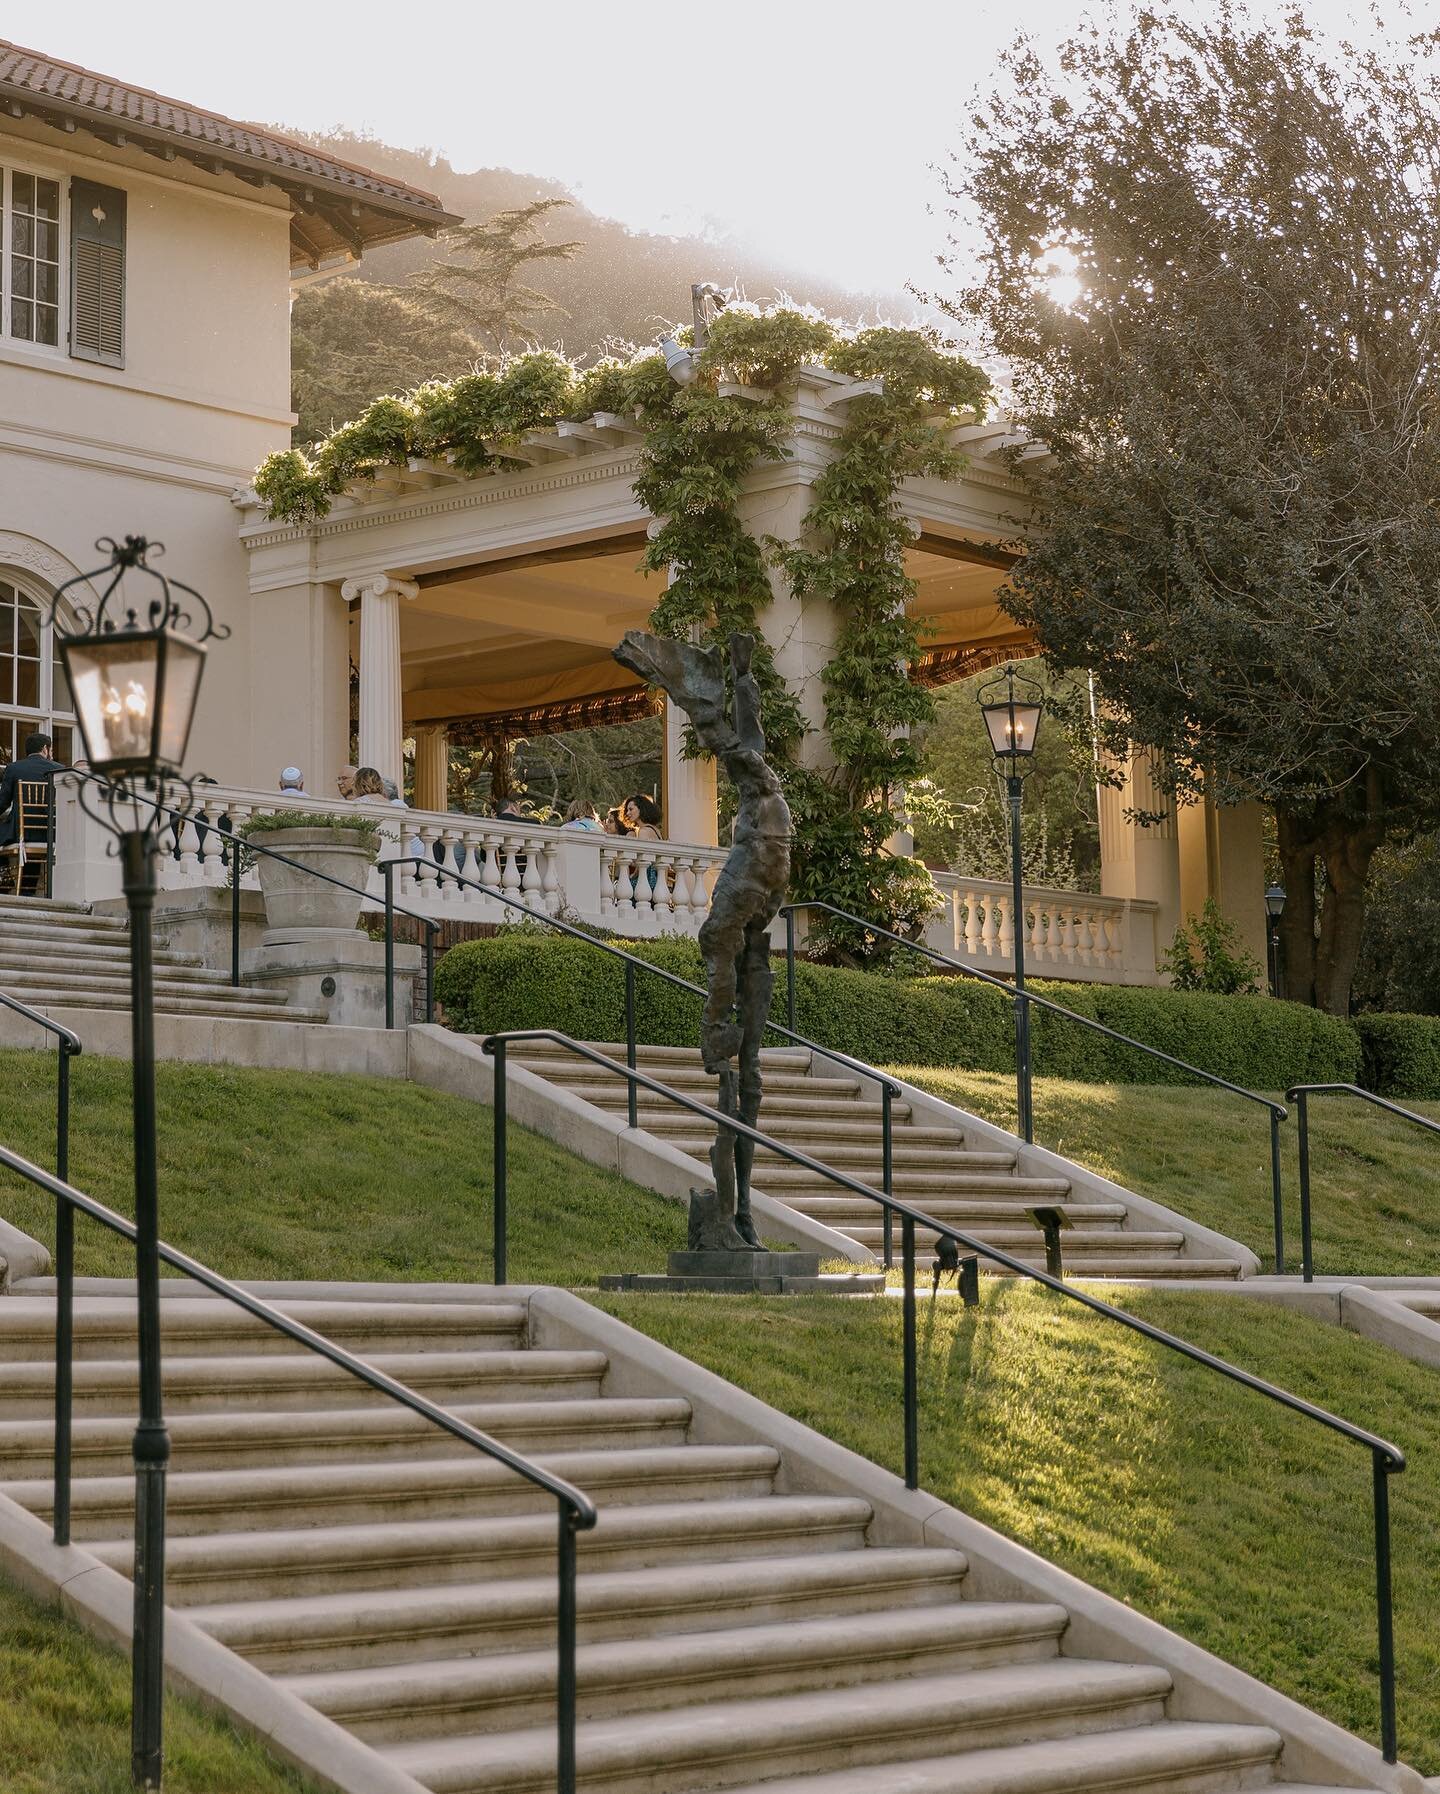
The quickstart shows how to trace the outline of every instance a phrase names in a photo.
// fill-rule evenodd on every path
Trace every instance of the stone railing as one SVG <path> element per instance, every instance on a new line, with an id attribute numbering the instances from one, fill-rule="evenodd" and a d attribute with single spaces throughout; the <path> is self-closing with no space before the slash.
<path id="1" fill-rule="evenodd" d="M 497 923 L 517 916 L 504 902 L 440 875 L 443 866 L 546 915 L 569 914 L 628 938 L 699 933 L 727 849 L 620 838 L 532 823 L 399 808 L 382 802 L 355 804 L 212 785 L 198 787 L 194 812 L 172 828 L 159 871 L 162 892 L 228 885 L 227 842 L 258 811 L 316 811 L 373 817 L 388 838 L 383 857 L 404 857 L 405 868 L 395 879 L 396 902 L 439 920 Z M 1158 984 L 1155 904 L 1030 887 L 1026 894 L 1026 965 L 1034 976 L 1134 984 Z M 1013 925 L 1009 884 L 937 873 L 945 907 L 926 928 L 926 943 L 981 969 L 1003 974 L 1013 970 Z M 55 896 L 73 901 L 110 903 L 122 896 L 112 838 L 81 809 L 72 780 L 57 782 Z M 368 886 L 371 909 L 383 905 L 383 878 L 372 869 Z M 258 885 L 253 869 L 243 877 L 246 889 Z"/>
<path id="2" fill-rule="evenodd" d="M 1027 886 L 1024 946 L 1027 975 L 1072 980 L 1154 985 L 1161 982 L 1157 966 L 1156 903 Z M 1003 974 L 1014 969 L 1014 906 L 1010 884 L 947 873 L 934 874 L 946 907 L 932 919 L 926 930 L 925 943 L 980 969 Z"/>
<path id="3" fill-rule="evenodd" d="M 695 936 L 709 909 L 710 895 L 726 850 L 666 842 L 632 841 L 540 824 L 400 808 L 383 802 L 343 804 L 298 794 L 264 793 L 215 785 L 198 787 L 193 813 L 171 828 L 159 866 L 162 892 L 228 884 L 227 845 L 248 818 L 258 812 L 330 812 L 373 817 L 386 836 L 383 858 L 403 857 L 406 864 L 395 880 L 395 900 L 436 919 L 489 922 L 518 919 L 504 902 L 441 875 L 444 867 L 544 914 L 568 913 L 636 939 L 672 932 Z M 111 839 L 79 806 L 73 782 L 57 780 L 56 896 L 75 901 L 107 901 L 120 895 L 119 868 L 109 851 Z M 383 904 L 384 880 L 374 869 L 367 884 L 372 908 Z M 242 880 L 247 889 L 258 884 L 252 868 Z"/>

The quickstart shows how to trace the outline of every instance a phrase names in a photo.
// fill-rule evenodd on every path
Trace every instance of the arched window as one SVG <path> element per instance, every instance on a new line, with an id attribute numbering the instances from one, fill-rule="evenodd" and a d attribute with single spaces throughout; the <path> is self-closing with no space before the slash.
<path id="1" fill-rule="evenodd" d="M 49 599 L 0 569 L 0 765 L 23 755 L 25 738 L 36 730 L 52 735 L 56 757 L 68 764 L 73 758 L 74 726 L 73 706 L 62 663 L 54 648 L 54 633 L 49 622 Z"/>

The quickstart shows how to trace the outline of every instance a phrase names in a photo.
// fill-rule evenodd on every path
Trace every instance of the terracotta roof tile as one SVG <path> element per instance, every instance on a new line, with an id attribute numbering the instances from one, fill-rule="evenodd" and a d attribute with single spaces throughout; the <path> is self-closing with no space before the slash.
<path id="1" fill-rule="evenodd" d="M 437 196 L 318 151 L 291 138 L 202 109 L 0 40 L 0 94 L 26 94 L 42 106 L 47 100 L 66 111 L 131 126 L 138 131 L 181 139 L 191 145 L 206 146 L 223 158 L 239 158 L 268 166 L 278 179 L 292 185 L 310 180 L 347 190 L 370 206 L 384 211 L 400 210 L 417 222 L 443 224 L 450 221 Z"/>

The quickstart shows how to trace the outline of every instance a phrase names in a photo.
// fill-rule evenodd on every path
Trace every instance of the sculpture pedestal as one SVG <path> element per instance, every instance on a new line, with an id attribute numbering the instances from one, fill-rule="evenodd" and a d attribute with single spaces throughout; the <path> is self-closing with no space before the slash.
<path id="1" fill-rule="evenodd" d="M 820 1254 L 801 1251 L 703 1249 L 670 1252 L 667 1274 L 630 1273 L 600 1278 L 600 1288 L 668 1293 L 702 1292 L 714 1293 L 768 1294 L 811 1293 L 834 1281 L 820 1278 Z"/>

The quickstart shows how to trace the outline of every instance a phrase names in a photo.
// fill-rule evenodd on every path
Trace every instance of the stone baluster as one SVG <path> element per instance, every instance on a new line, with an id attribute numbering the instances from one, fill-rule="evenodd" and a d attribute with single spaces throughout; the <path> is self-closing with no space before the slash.
<path id="1" fill-rule="evenodd" d="M 980 941 L 982 956 L 991 958 L 1006 950 L 1002 939 L 1004 927 L 1004 907 L 1003 900 L 991 894 L 984 894 L 982 899 L 984 907 L 984 917 Z"/>
<path id="2" fill-rule="evenodd" d="M 435 855 L 436 844 L 442 839 L 443 829 L 440 823 L 425 821 L 412 831 L 419 837 L 422 848 L 422 856 L 418 864 L 419 897 L 422 905 L 427 911 L 433 909 L 445 900 L 440 886 L 439 871 Z"/>
<path id="3" fill-rule="evenodd" d="M 506 834 L 502 837 L 497 849 L 497 856 L 501 862 L 500 888 L 505 897 L 517 900 L 521 897 L 521 876 L 516 858 L 521 847 L 522 836 Z M 521 919 L 517 910 L 507 909 L 506 919 L 514 921 Z"/>
<path id="4" fill-rule="evenodd" d="M 955 900 L 957 907 L 964 904 L 964 926 L 963 943 L 957 941 L 968 958 L 979 958 L 985 950 L 983 942 L 983 933 L 985 914 L 979 895 L 974 889 L 956 889 Z"/>
<path id="5" fill-rule="evenodd" d="M 542 856 L 542 882 L 541 905 L 547 914 L 556 916 L 565 905 L 565 893 L 561 887 L 558 862 L 559 856 L 551 845 L 546 844 Z"/>
<path id="6" fill-rule="evenodd" d="M 600 881 L 600 908 L 602 916 L 615 916 L 618 912 L 619 906 L 617 888 L 617 856 L 613 850 L 606 848 L 601 850 Z"/>
<path id="7" fill-rule="evenodd" d="M 1026 948 L 1028 965 L 1042 964 L 1048 955 L 1047 935 L 1053 925 L 1053 912 L 1033 893 L 1028 900 L 1031 916 Z"/>
<path id="8" fill-rule="evenodd" d="M 523 840 L 523 855 L 525 862 L 521 883 L 521 897 L 530 910 L 543 910 L 543 880 L 541 868 L 541 860 L 545 850 L 545 843 L 542 837 L 532 835 Z"/>
<path id="9" fill-rule="evenodd" d="M 658 873 L 656 886 L 652 889 L 648 870 L 655 865 L 657 857 L 653 849 L 636 849 L 631 862 L 634 877 L 633 892 L 634 907 L 642 927 L 652 928 L 657 915 L 656 900 L 659 884 Z M 631 873 L 627 870 L 625 875 L 628 879 Z"/>

